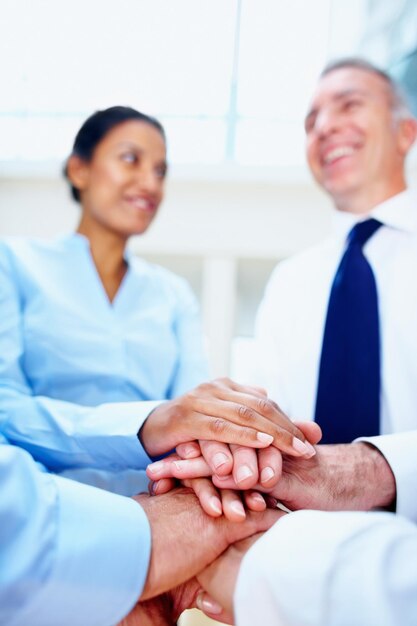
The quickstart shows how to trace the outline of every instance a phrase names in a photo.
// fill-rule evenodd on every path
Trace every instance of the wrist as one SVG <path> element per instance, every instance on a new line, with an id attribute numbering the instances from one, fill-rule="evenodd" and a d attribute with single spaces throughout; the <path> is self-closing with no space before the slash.
<path id="1" fill-rule="evenodd" d="M 138 438 L 146 452 L 153 460 L 158 460 L 159 456 L 171 450 L 172 446 L 167 446 L 168 438 L 168 427 L 170 411 L 172 402 L 170 401 L 161 404 L 152 410 L 142 425 L 137 434 Z"/>
<path id="2" fill-rule="evenodd" d="M 360 447 L 362 459 L 366 459 L 367 474 L 370 478 L 367 484 L 365 505 L 366 509 L 383 508 L 391 511 L 395 511 L 396 497 L 396 483 L 394 475 L 390 466 L 383 454 L 373 444 L 366 442 L 358 442 L 351 445 Z"/>
<path id="3" fill-rule="evenodd" d="M 385 458 L 376 447 L 365 442 L 355 442 L 351 444 L 342 444 L 334 446 L 328 446 L 329 452 L 333 452 L 337 466 L 332 487 L 335 499 L 335 510 L 360 510 L 365 511 L 377 508 L 389 508 L 394 505 L 396 493 L 395 479 L 391 469 Z"/>

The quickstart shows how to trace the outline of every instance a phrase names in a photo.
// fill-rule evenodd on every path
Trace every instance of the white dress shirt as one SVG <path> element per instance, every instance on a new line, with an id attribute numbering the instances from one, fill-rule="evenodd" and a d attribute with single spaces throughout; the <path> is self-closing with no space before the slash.
<path id="1" fill-rule="evenodd" d="M 257 623 L 266 626 L 415 626 L 417 622 L 417 526 L 404 518 L 386 513 L 335 513 L 312 511 L 302 511 L 286 515 L 252 547 L 244 558 L 239 573 L 234 597 L 236 626 L 252 626 Z"/>
<path id="2" fill-rule="evenodd" d="M 329 296 L 334 276 L 346 246 L 346 236 L 357 221 L 373 217 L 384 224 L 364 246 L 364 253 L 374 272 L 378 293 L 381 345 L 381 434 L 398 433 L 417 429 L 417 198 L 408 190 L 381 204 L 365 217 L 337 211 L 334 215 L 335 231 L 333 236 L 323 243 L 279 264 L 272 274 L 257 316 L 256 331 L 260 375 L 256 382 L 266 387 L 270 395 L 292 419 L 305 420 L 314 419 L 320 357 Z M 417 435 L 404 433 L 400 438 L 372 438 L 372 442 L 379 447 L 380 440 L 397 480 L 399 510 L 417 520 L 417 502 L 410 489 L 415 495 L 417 486 Z M 409 467 L 415 459 L 414 481 L 409 478 Z"/>

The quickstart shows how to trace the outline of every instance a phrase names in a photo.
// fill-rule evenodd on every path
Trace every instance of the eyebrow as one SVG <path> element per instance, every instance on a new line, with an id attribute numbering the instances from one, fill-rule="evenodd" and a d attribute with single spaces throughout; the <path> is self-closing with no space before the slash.
<path id="1" fill-rule="evenodd" d="M 357 88 L 350 88 L 335 93 L 332 97 L 332 101 L 340 101 L 344 99 L 353 95 L 366 96 L 370 94 L 365 90 Z M 305 124 L 312 118 L 316 115 L 320 107 L 314 107 L 309 110 L 305 117 Z"/>

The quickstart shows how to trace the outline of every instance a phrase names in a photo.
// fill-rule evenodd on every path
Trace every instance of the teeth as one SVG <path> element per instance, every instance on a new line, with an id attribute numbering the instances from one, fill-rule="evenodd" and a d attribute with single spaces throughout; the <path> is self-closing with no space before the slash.
<path id="1" fill-rule="evenodd" d="M 354 150 L 351 146 L 341 146 L 336 148 L 335 148 L 330 151 L 325 155 L 324 160 L 325 164 L 329 164 L 339 158 L 353 154 Z"/>
<path id="2" fill-rule="evenodd" d="M 132 196 L 131 201 L 137 209 L 147 210 L 151 207 L 149 201 L 141 197 L 133 197 Z"/>

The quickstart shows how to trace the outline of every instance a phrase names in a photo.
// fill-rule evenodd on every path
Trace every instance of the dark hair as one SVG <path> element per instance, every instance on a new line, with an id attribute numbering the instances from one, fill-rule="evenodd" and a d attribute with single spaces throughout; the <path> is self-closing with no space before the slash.
<path id="1" fill-rule="evenodd" d="M 385 83 L 387 88 L 391 106 L 393 112 L 399 119 L 403 118 L 412 117 L 407 99 L 400 86 L 387 72 L 365 59 L 358 57 L 345 57 L 330 62 L 325 66 L 320 75 L 321 78 L 336 70 L 348 68 L 360 69 L 375 75 L 382 79 Z"/>
<path id="2" fill-rule="evenodd" d="M 114 106 L 103 110 L 96 112 L 85 121 L 79 130 L 75 138 L 73 148 L 70 156 L 67 160 L 64 167 L 64 176 L 69 181 L 72 198 L 76 201 L 80 203 L 80 194 L 78 189 L 72 185 L 68 175 L 68 161 L 71 156 L 76 156 L 88 163 L 91 159 L 95 149 L 108 132 L 118 125 L 131 120 L 135 120 L 143 122 L 152 126 L 159 131 L 165 143 L 166 139 L 164 128 L 158 120 L 129 107 L 121 106 Z"/>

